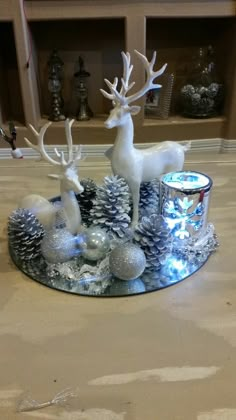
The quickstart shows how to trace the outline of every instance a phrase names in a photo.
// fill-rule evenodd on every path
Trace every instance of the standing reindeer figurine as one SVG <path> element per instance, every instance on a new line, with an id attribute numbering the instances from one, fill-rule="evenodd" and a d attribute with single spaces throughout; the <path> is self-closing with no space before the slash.
<path id="1" fill-rule="evenodd" d="M 140 110 L 140 106 L 129 105 L 147 93 L 151 89 L 158 88 L 162 86 L 152 82 L 165 71 L 166 64 L 159 70 L 154 73 L 153 69 L 156 59 L 156 52 L 154 52 L 151 62 L 149 62 L 146 57 L 139 52 L 135 50 L 135 52 L 142 62 L 146 71 L 146 81 L 143 87 L 136 93 L 126 96 L 127 92 L 134 86 L 134 82 L 129 83 L 130 77 L 133 67 L 130 63 L 130 54 L 122 52 L 123 64 L 123 76 L 121 79 L 121 87 L 119 91 L 117 87 L 118 78 L 115 78 L 113 83 L 105 79 L 106 84 L 109 87 L 111 94 L 101 89 L 103 95 L 112 101 L 113 107 L 108 118 L 105 122 L 106 128 L 118 127 L 118 130 L 114 145 L 106 152 L 106 156 L 110 159 L 112 168 L 114 174 L 122 176 L 126 181 L 129 186 L 131 192 L 133 204 L 132 227 L 138 224 L 139 210 L 140 184 L 160 177 L 163 173 L 182 170 L 184 163 L 184 152 L 189 149 L 189 145 L 184 146 L 172 141 L 166 141 L 149 148 L 140 150 L 135 148 L 133 144 L 133 136 L 134 132 L 133 123 L 131 115 L 136 115 Z"/>
<path id="2" fill-rule="evenodd" d="M 65 159 L 64 152 L 60 152 L 55 148 L 56 159 L 51 158 L 46 151 L 44 144 L 44 135 L 51 122 L 44 125 L 38 133 L 31 124 L 30 128 L 37 140 L 37 144 L 33 144 L 25 137 L 26 144 L 41 154 L 41 158 L 51 164 L 60 168 L 61 173 L 57 175 L 53 174 L 49 175 L 49 177 L 60 180 L 61 200 L 63 210 L 67 229 L 73 234 L 77 234 L 78 231 L 81 224 L 81 217 L 79 205 L 75 195 L 75 193 L 79 194 L 83 192 L 83 187 L 80 183 L 75 163 L 81 159 L 81 146 L 77 146 L 74 157 L 73 154 L 73 145 L 71 131 L 71 127 L 74 121 L 74 120 L 69 121 L 68 118 L 65 122 L 65 127 L 67 142 L 68 160 Z M 47 202 L 46 211 L 51 214 L 46 215 L 46 222 L 48 228 L 54 223 L 55 209 L 48 201 L 42 197 L 37 195 L 29 195 L 24 198 L 20 204 L 20 207 L 25 208 L 33 208 L 35 204 L 36 214 L 41 222 L 45 215 L 40 214 L 41 210 L 43 214 L 43 208 Z M 37 207 L 37 203 L 39 203 L 38 209 Z"/>

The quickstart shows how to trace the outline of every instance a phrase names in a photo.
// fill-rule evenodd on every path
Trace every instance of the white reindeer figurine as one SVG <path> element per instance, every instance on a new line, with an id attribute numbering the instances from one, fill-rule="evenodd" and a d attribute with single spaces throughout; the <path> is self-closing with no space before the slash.
<path id="1" fill-rule="evenodd" d="M 103 95 L 112 101 L 113 107 L 108 118 L 104 123 L 107 128 L 119 127 L 114 145 L 106 152 L 106 156 L 111 160 L 111 164 L 114 174 L 122 176 L 126 181 L 129 186 L 131 192 L 133 204 L 132 226 L 134 227 L 138 222 L 139 213 L 138 215 L 140 192 L 140 184 L 160 177 L 164 173 L 182 170 L 184 163 L 184 152 L 189 149 L 189 145 L 184 146 L 172 141 L 166 141 L 151 147 L 142 150 L 134 148 L 133 141 L 134 128 L 131 115 L 136 115 L 140 110 L 140 106 L 129 105 L 146 94 L 149 90 L 161 87 L 161 86 L 152 82 L 165 71 L 167 63 L 159 70 L 155 72 L 152 70 L 156 60 L 156 52 L 154 52 L 151 62 L 149 62 L 146 57 L 136 50 L 135 51 L 136 55 L 140 58 L 146 71 L 146 81 L 143 87 L 136 93 L 126 96 L 127 92 L 134 86 L 134 82 L 129 83 L 130 77 L 133 67 L 130 63 L 130 54 L 122 52 L 123 64 L 123 76 L 121 79 L 121 87 L 119 91 L 117 87 L 118 78 L 115 78 L 113 84 L 105 78 L 105 81 L 111 92 L 109 93 L 100 88 Z"/>
<path id="2" fill-rule="evenodd" d="M 56 159 L 51 158 L 45 150 L 44 141 L 44 136 L 47 129 L 50 126 L 51 122 L 44 125 L 39 132 L 30 124 L 30 128 L 37 140 L 37 144 L 32 144 L 26 137 L 25 140 L 27 145 L 40 153 L 42 159 L 55 166 L 59 167 L 61 172 L 60 174 L 50 174 L 49 177 L 60 180 L 61 202 L 65 218 L 67 228 L 73 235 L 77 234 L 81 223 L 81 217 L 79 205 L 75 195 L 75 193 L 82 193 L 84 189 L 80 183 L 75 163 L 81 159 L 81 146 L 77 146 L 74 157 L 73 154 L 73 145 L 71 131 L 71 127 L 74 121 L 74 120 L 69 121 L 68 118 L 65 122 L 65 128 L 67 141 L 68 159 L 66 160 L 63 152 L 60 152 L 55 148 Z M 20 204 L 20 207 L 27 208 L 31 208 L 35 206 L 37 215 L 40 221 L 40 209 L 43 213 L 43 207 L 48 201 L 43 197 L 36 195 L 29 195 L 24 198 Z M 46 215 L 47 223 L 47 227 L 54 223 L 53 211 L 50 211 L 50 204 L 46 207 L 46 211 L 51 214 Z M 37 203 L 39 203 L 39 207 L 37 210 Z M 46 218 L 43 214 L 42 217 Z"/>

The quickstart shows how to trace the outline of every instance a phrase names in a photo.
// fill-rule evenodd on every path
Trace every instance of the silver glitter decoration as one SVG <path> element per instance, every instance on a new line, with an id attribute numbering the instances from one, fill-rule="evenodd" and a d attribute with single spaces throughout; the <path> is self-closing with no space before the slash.
<path id="1" fill-rule="evenodd" d="M 85 231 L 85 237 L 86 245 L 87 247 L 83 253 L 83 257 L 88 260 L 95 261 L 96 261 L 105 257 L 110 248 L 110 242 L 108 236 L 104 230 L 98 227 L 94 227 L 92 226 Z"/>
<path id="2" fill-rule="evenodd" d="M 173 242 L 174 246 L 173 247 L 173 253 L 182 258 L 193 264 L 197 263 L 201 263 L 207 260 L 210 254 L 216 251 L 219 246 L 217 235 L 216 235 L 214 226 L 212 223 L 208 223 L 205 234 L 198 239 L 190 238 L 190 240 Z"/>
<path id="3" fill-rule="evenodd" d="M 59 276 L 61 278 L 68 281 L 72 280 L 73 281 L 78 280 L 80 276 L 80 267 L 79 267 L 76 259 L 72 259 L 72 260 L 66 262 L 60 263 L 51 263 L 47 262 L 47 266 L 46 271 L 48 277 L 52 279 L 54 279 Z"/>
<path id="4" fill-rule="evenodd" d="M 62 263 L 67 261 L 71 259 L 75 256 L 80 254 L 84 248 L 85 244 L 84 243 L 84 239 L 83 235 L 81 236 L 74 236 L 69 232 L 65 229 L 51 229 L 53 230 L 47 231 L 41 243 L 41 250 L 42 254 L 46 260 L 51 263 Z"/>
<path id="5" fill-rule="evenodd" d="M 55 201 L 53 204 L 53 205 L 55 209 L 55 216 L 53 225 L 53 229 L 66 229 L 67 218 L 66 217 L 65 209 L 64 209 L 61 201 Z"/>
<path id="6" fill-rule="evenodd" d="M 136 245 L 129 243 L 127 243 L 112 250 L 109 261 L 111 273 L 116 277 L 121 280 L 130 280 L 138 278 L 143 272 L 145 268 L 146 264 L 146 258 L 144 252 Z"/>
<path id="7" fill-rule="evenodd" d="M 94 295 L 101 295 L 105 293 L 107 288 L 113 283 L 109 268 L 109 260 L 108 256 L 106 258 L 100 261 L 96 265 L 84 264 L 83 262 L 83 258 L 75 258 L 67 262 L 54 264 L 50 263 L 47 263 L 46 273 L 52 285 L 57 288 L 59 285 L 74 293 Z"/>

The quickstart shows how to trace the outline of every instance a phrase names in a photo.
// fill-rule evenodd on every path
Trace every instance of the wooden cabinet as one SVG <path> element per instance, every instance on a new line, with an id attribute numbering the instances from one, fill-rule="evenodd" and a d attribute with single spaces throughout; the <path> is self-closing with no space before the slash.
<path id="1" fill-rule="evenodd" d="M 84 58 L 87 70 L 92 74 L 88 81 L 89 103 L 95 117 L 86 122 L 76 121 L 73 129 L 82 144 L 98 144 L 111 143 L 114 138 L 114 130 L 107 130 L 102 126 L 112 104 L 100 94 L 99 88 L 104 87 L 104 78 L 112 79 L 122 75 L 121 50 L 131 51 L 134 68 L 132 79 L 136 82 L 135 88 L 139 88 L 145 82 L 145 73 L 139 60 L 133 54 L 133 50 L 137 49 L 151 57 L 153 51 L 157 49 L 158 55 L 157 66 L 161 66 L 164 62 L 168 62 L 168 71 L 174 73 L 175 78 L 170 117 L 165 120 L 146 117 L 144 111 L 144 99 L 140 101 L 143 110 L 135 118 L 135 142 L 155 142 L 166 139 L 184 140 L 189 139 L 236 139 L 236 124 L 234 116 L 236 109 L 236 61 L 235 57 L 236 37 L 236 10 L 234 1 L 184 1 L 172 0 L 155 2 L 150 0 L 137 1 L 111 0 L 98 1 L 90 0 L 54 0 L 28 1 L 18 0 L 4 1 L 0 0 L 0 32 L 1 36 L 0 59 L 0 111 L 1 125 L 5 126 L 10 119 L 14 119 L 18 132 L 19 145 L 24 145 L 23 137 L 28 133 L 27 125 L 31 123 L 37 127 L 41 126 L 47 119 L 49 111 L 49 95 L 47 87 L 47 61 L 53 48 L 57 48 L 64 63 L 64 76 L 63 95 L 65 102 L 65 114 L 70 117 L 75 116 L 77 104 L 74 87 L 74 79 L 75 63 L 80 55 Z M 177 103 L 178 94 L 181 84 L 186 76 L 191 58 L 196 48 L 210 44 L 215 48 L 217 68 L 225 87 L 225 105 L 221 115 L 207 119 L 195 119 L 185 118 L 180 115 Z M 57 144 L 64 143 L 63 122 L 52 124 L 49 134 L 51 142 Z M 4 141 L 0 146 L 5 147 Z"/>
<path id="2" fill-rule="evenodd" d="M 21 91 L 15 44 L 13 28 L 12 22 L 0 22 L 1 43 L 0 44 L 0 117 L 3 122 L 14 119 L 18 125 L 25 125 L 25 120 L 23 108 Z"/>

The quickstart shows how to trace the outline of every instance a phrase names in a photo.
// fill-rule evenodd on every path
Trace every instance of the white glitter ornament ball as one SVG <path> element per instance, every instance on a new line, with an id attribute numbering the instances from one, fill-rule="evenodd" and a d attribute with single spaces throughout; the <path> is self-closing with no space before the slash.
<path id="1" fill-rule="evenodd" d="M 102 229 L 98 227 L 93 227 L 93 226 L 89 228 L 84 232 L 86 245 L 87 247 L 83 253 L 83 257 L 88 260 L 95 261 L 96 261 L 105 257 L 107 253 L 110 248 L 110 242 L 108 237 L 105 231 Z"/>
<path id="2" fill-rule="evenodd" d="M 53 229 L 46 232 L 46 233 L 41 243 L 41 250 L 42 254 L 47 261 L 54 264 L 58 263 L 62 263 L 68 261 L 74 257 L 80 254 L 82 246 L 80 236 L 73 236 L 70 232 L 65 229 Z"/>
<path id="3" fill-rule="evenodd" d="M 45 198 L 41 196 L 35 194 L 31 194 L 23 198 L 19 204 L 19 207 L 22 208 L 29 209 L 31 213 L 35 215 L 40 222 L 45 228 L 49 228 L 52 224 L 54 220 L 56 211 L 56 208 Z"/>
<path id="4" fill-rule="evenodd" d="M 110 255 L 109 261 L 110 269 L 111 273 L 116 277 L 121 280 L 132 280 L 138 278 L 143 272 L 145 268 L 146 264 L 146 258 L 144 252 L 136 245 L 129 243 L 118 246 L 117 248 L 113 249 Z"/>

